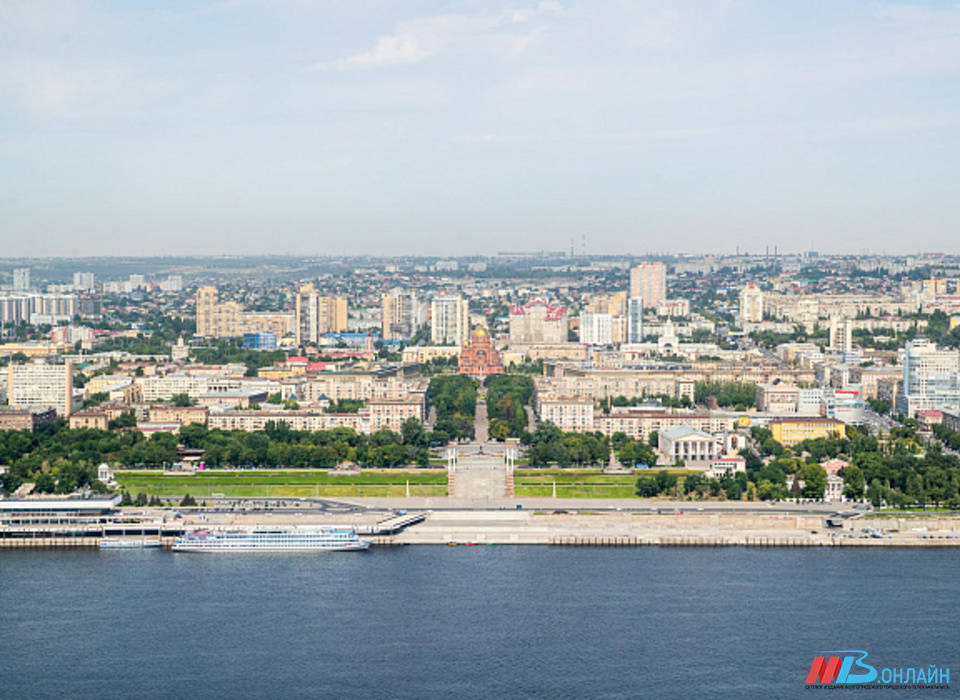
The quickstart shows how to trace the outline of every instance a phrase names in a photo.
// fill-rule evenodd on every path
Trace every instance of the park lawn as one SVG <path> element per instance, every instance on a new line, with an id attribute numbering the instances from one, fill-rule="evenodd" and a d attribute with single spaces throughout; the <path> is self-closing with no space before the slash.
<path id="1" fill-rule="evenodd" d="M 635 497 L 635 485 L 603 484 L 563 484 L 557 483 L 557 498 L 630 498 Z M 523 485 L 515 484 L 515 497 L 553 497 L 553 485 Z"/>
<path id="2" fill-rule="evenodd" d="M 530 470 L 515 471 L 515 495 L 519 497 L 553 497 L 553 482 L 557 482 L 557 498 L 631 498 L 636 497 L 635 489 L 638 476 L 643 473 L 654 473 L 661 470 L 646 470 L 631 474 L 605 474 L 601 470 L 567 469 Z M 694 470 L 680 469 L 666 469 L 665 471 L 681 476 L 689 474 Z"/>
<path id="3" fill-rule="evenodd" d="M 149 496 L 181 497 L 187 492 L 196 497 L 208 497 L 215 493 L 236 497 L 346 497 L 369 496 L 405 496 L 409 480 L 411 496 L 444 496 L 447 491 L 446 473 L 410 472 L 391 470 L 370 470 L 355 474 L 332 475 L 325 472 L 269 472 L 226 472 L 206 471 L 193 475 L 164 475 L 158 472 L 142 471 L 117 473 L 115 477 L 123 490 L 131 494 L 145 493 Z"/>

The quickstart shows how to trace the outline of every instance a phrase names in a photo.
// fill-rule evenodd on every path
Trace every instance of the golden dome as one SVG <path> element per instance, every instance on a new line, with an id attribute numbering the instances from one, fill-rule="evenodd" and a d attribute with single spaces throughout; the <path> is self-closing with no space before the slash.
<path id="1" fill-rule="evenodd" d="M 478 328 L 474 331 L 473 335 L 477 337 L 484 337 L 488 335 L 487 331 L 482 326 Z"/>

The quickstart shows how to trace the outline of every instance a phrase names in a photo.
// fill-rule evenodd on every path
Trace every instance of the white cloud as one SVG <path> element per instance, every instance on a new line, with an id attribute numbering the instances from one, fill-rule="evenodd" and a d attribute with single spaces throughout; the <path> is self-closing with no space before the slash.
<path id="1" fill-rule="evenodd" d="M 420 62 L 456 48 L 462 48 L 470 43 L 495 45 L 510 53 L 520 53 L 537 37 L 537 30 L 529 27 L 540 18 L 558 14 L 563 10 L 554 2 L 542 2 L 534 8 L 505 11 L 494 15 L 480 16 L 453 14 L 414 19 L 399 23 L 394 33 L 379 37 L 372 50 L 312 66 L 316 70 L 346 70 L 379 68 Z"/>

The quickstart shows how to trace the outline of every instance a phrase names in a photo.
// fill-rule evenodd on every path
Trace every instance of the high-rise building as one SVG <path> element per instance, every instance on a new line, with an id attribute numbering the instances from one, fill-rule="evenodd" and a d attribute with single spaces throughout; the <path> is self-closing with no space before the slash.
<path id="1" fill-rule="evenodd" d="M 23 294 L 4 293 L 0 295 L 0 321 L 4 324 L 18 324 L 30 321 L 34 306 L 33 295 Z"/>
<path id="2" fill-rule="evenodd" d="M 129 274 L 129 284 L 131 291 L 133 291 L 146 288 L 146 284 L 144 275 L 140 274 Z"/>
<path id="3" fill-rule="evenodd" d="M 296 318 L 293 314 L 282 312 L 246 312 L 240 303 L 234 301 L 220 302 L 217 288 L 207 286 L 198 289 L 196 297 L 196 334 L 207 338 L 222 337 L 238 337 L 246 333 L 271 332 L 281 338 L 293 333 L 296 325 Z"/>
<path id="4" fill-rule="evenodd" d="M 387 340 L 407 339 L 414 335 L 423 323 L 420 305 L 416 292 L 399 289 L 392 290 L 382 297 L 382 337 Z"/>
<path id="5" fill-rule="evenodd" d="M 608 345 L 613 342 L 612 331 L 612 316 L 608 313 L 600 313 L 582 312 L 580 315 L 580 337 L 581 343 L 589 345 Z"/>
<path id="6" fill-rule="evenodd" d="M 95 283 L 95 277 L 93 272 L 75 272 L 73 275 L 73 286 L 75 290 L 82 291 L 89 291 L 94 289 Z"/>
<path id="7" fill-rule="evenodd" d="M 199 336 L 208 337 L 216 337 L 215 319 L 216 309 L 218 305 L 218 292 L 216 288 L 209 286 L 199 287 L 196 296 L 196 331 Z"/>
<path id="8" fill-rule="evenodd" d="M 8 368 L 7 389 L 8 403 L 12 406 L 20 408 L 53 408 L 60 417 L 69 417 L 73 407 L 73 371 L 70 361 L 59 364 L 49 364 L 39 360 L 22 364 L 11 364 Z"/>
<path id="9" fill-rule="evenodd" d="M 661 262 L 649 262 L 645 261 L 631 269 L 629 297 L 641 297 L 645 306 L 650 307 L 655 307 L 666 298 L 666 265 Z"/>
<path id="10" fill-rule="evenodd" d="M 341 297 L 321 296 L 318 301 L 320 310 L 319 316 L 321 333 L 337 333 L 346 332 L 348 325 L 348 307 L 347 298 Z"/>
<path id="11" fill-rule="evenodd" d="M 763 291 L 753 283 L 748 283 L 741 292 L 739 296 L 740 312 L 740 316 L 743 323 L 760 323 L 763 319 Z"/>
<path id="12" fill-rule="evenodd" d="M 168 292 L 172 292 L 181 291 L 183 287 L 182 275 L 169 275 L 165 280 L 159 282 L 159 287 L 161 291 Z"/>
<path id="13" fill-rule="evenodd" d="M 30 268 L 17 268 L 13 270 L 13 289 L 17 291 L 25 291 L 30 289 Z"/>
<path id="14" fill-rule="evenodd" d="M 319 307 L 319 294 L 312 284 L 308 284 L 301 287 L 296 296 L 296 341 L 298 346 L 308 343 L 317 344 L 320 334 Z"/>
<path id="15" fill-rule="evenodd" d="M 33 294 L 33 306 L 30 319 L 31 324 L 55 324 L 65 321 L 71 321 L 77 313 L 77 296 L 70 294 Z"/>
<path id="16" fill-rule="evenodd" d="M 562 343 L 567 341 L 567 307 L 559 305 L 551 305 L 540 299 L 536 299 L 522 306 L 517 305 L 510 307 L 509 326 L 509 338 L 511 343 Z"/>
<path id="17" fill-rule="evenodd" d="M 918 338 L 906 344 L 903 363 L 903 389 L 898 398 L 898 410 L 913 418 L 918 410 L 957 410 L 960 405 L 960 354 L 954 350 L 939 350 L 936 344 L 924 338 Z"/>
<path id="18" fill-rule="evenodd" d="M 627 337 L 626 342 L 630 344 L 637 344 L 643 342 L 643 315 L 644 307 L 642 297 L 630 297 L 627 303 Z"/>
<path id="19" fill-rule="evenodd" d="M 444 295 L 435 296 L 431 304 L 431 339 L 434 344 L 444 344 L 463 345 L 468 338 L 469 326 L 469 311 L 468 302 L 459 295 Z"/>
<path id="20" fill-rule="evenodd" d="M 848 353 L 853 351 L 852 331 L 853 324 L 851 320 L 833 316 L 830 321 L 829 338 L 829 348 L 835 352 L 844 353 Z"/>
<path id="21" fill-rule="evenodd" d="M 312 284 L 307 284 L 300 288 L 296 296 L 297 344 L 318 343 L 321 336 L 327 333 L 344 332 L 347 327 L 347 299 L 340 297 L 333 297 L 321 296 Z"/>
<path id="22" fill-rule="evenodd" d="M 593 297 L 587 306 L 586 311 L 593 313 L 607 313 L 614 317 L 625 315 L 628 296 L 626 291 L 609 294 L 603 294 Z"/>

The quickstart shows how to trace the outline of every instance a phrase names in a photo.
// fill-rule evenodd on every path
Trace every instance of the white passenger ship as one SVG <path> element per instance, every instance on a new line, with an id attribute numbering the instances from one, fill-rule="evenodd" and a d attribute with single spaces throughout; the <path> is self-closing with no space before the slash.
<path id="1" fill-rule="evenodd" d="M 188 533 L 176 540 L 173 547 L 173 551 L 196 552 L 212 552 L 281 551 L 345 551 L 366 550 L 370 545 L 370 541 L 361 539 L 354 530 L 348 529 L 259 529 L 247 531 L 221 531 L 199 530 Z"/>

